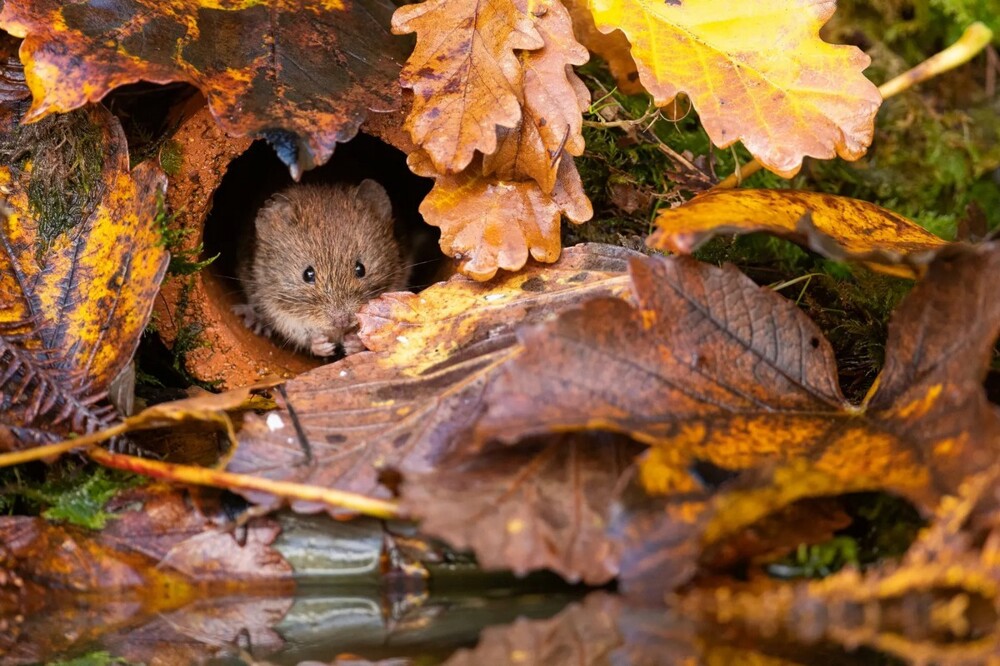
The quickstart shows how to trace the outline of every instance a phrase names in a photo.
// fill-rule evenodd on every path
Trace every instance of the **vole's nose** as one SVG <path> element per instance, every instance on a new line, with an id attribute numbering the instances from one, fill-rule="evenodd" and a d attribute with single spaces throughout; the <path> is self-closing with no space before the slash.
<path id="1" fill-rule="evenodd" d="M 329 319 L 332 326 L 339 329 L 345 329 L 354 324 L 354 316 L 353 312 L 339 311 L 334 311 L 329 314 Z"/>

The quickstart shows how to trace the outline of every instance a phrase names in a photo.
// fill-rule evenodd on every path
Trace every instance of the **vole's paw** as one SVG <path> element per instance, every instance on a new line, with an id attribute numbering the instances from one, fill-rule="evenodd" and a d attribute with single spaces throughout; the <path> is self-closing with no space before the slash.
<path id="1" fill-rule="evenodd" d="M 342 344 L 345 355 L 349 355 L 364 351 L 367 349 L 356 332 L 350 332 L 345 335 Z"/>
<path id="2" fill-rule="evenodd" d="M 312 338 L 310 350 L 313 355 L 323 357 L 333 356 L 336 351 L 337 343 L 324 336 L 317 336 Z"/>
<path id="3" fill-rule="evenodd" d="M 241 303 L 233 306 L 232 311 L 239 316 L 243 318 L 244 324 L 246 327 L 258 335 L 271 336 L 272 330 L 264 322 L 252 305 L 248 303 Z"/>

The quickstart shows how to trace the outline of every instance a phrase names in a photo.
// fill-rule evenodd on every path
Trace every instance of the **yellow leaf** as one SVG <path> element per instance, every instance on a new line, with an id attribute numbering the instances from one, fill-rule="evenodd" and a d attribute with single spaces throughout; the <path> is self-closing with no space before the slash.
<path id="1" fill-rule="evenodd" d="M 858 159 L 872 141 L 874 118 L 881 101 L 877 88 L 861 74 L 871 60 L 856 47 L 831 45 L 818 38 L 819 29 L 834 12 L 835 3 L 810 0 L 745 0 L 741 3 L 700 0 L 667 3 L 660 0 L 589 0 L 596 24 L 603 33 L 620 28 L 630 40 L 641 83 L 653 96 L 658 107 L 669 104 L 679 92 L 687 93 L 713 143 L 725 148 L 740 140 L 766 168 L 788 178 L 798 172 L 804 157 Z"/>

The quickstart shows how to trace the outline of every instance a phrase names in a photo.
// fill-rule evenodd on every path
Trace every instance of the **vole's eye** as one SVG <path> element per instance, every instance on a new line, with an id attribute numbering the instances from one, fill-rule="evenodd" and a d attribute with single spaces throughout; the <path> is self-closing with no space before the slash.
<path id="1" fill-rule="evenodd" d="M 315 271 L 312 266 L 308 266 L 304 271 L 302 275 L 303 281 L 312 285 L 315 281 Z"/>
<path id="2" fill-rule="evenodd" d="M 366 274 L 366 269 L 364 265 L 360 261 L 356 261 L 354 268 L 355 275 L 359 278 L 363 278 Z"/>

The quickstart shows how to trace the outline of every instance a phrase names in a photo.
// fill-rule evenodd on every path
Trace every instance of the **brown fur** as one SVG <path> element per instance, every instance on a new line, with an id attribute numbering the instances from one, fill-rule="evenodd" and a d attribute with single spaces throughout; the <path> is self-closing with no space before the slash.
<path id="1" fill-rule="evenodd" d="M 237 276 L 241 280 L 254 316 L 259 322 L 299 348 L 317 353 L 316 340 L 324 338 L 329 343 L 341 343 L 356 324 L 355 315 L 360 306 L 383 292 L 405 288 L 409 273 L 401 247 L 394 235 L 391 204 L 385 190 L 376 181 L 366 180 L 357 186 L 339 185 L 294 185 L 272 196 L 257 214 L 253 237 L 244 241 L 237 267 Z M 315 282 L 311 284 L 302 279 L 308 265 L 315 269 Z M 356 277 L 355 264 L 359 260 L 365 267 L 365 277 Z"/>

